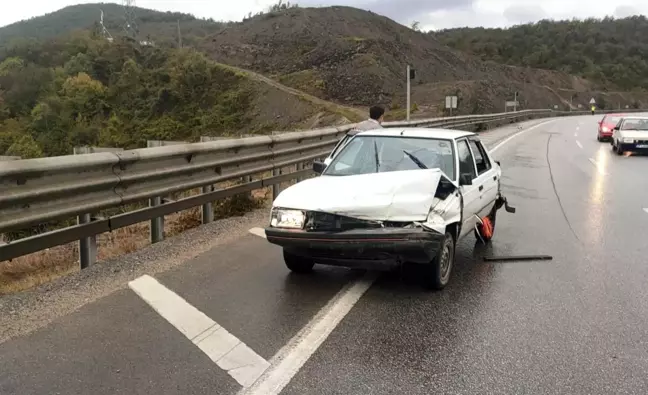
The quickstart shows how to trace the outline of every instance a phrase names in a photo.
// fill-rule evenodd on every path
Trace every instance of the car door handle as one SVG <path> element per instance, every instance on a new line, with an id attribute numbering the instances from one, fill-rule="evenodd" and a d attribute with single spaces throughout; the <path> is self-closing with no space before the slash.
<path id="1" fill-rule="evenodd" d="M 479 191 L 483 191 L 484 187 L 483 185 L 480 185 L 478 189 Z"/>

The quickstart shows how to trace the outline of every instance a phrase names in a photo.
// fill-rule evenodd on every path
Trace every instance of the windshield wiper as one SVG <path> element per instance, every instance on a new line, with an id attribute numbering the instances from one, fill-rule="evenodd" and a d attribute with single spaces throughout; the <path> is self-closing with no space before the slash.
<path id="1" fill-rule="evenodd" d="M 419 159 L 415 156 L 409 152 L 405 150 L 402 151 L 421 169 L 428 169 L 426 165 Z"/>
<path id="2" fill-rule="evenodd" d="M 376 173 L 380 172 L 379 171 L 380 164 L 378 150 L 377 144 L 375 138 L 374 140 L 374 145 L 375 153 L 374 153 L 376 169 Z"/>

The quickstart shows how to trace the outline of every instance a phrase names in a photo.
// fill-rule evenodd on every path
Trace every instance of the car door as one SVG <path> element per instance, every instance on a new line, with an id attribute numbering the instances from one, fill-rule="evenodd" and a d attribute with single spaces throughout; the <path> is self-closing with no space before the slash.
<path id="1" fill-rule="evenodd" d="M 498 175 L 494 168 L 487 152 L 478 138 L 472 136 L 468 141 L 475 163 L 477 176 L 473 182 L 477 187 L 479 194 L 479 208 L 478 213 L 480 217 L 488 216 L 494 204 L 498 191 L 498 183 L 499 185 Z"/>
<path id="2" fill-rule="evenodd" d="M 461 185 L 460 190 L 463 197 L 463 211 L 461 231 L 459 237 L 462 238 L 473 230 L 477 222 L 474 214 L 478 213 L 480 209 L 480 196 L 479 185 L 475 183 L 477 176 L 474 160 L 467 138 L 457 140 L 457 148 L 458 174 L 457 179 L 460 180 L 461 175 L 469 175 L 472 181 L 472 185 Z"/>

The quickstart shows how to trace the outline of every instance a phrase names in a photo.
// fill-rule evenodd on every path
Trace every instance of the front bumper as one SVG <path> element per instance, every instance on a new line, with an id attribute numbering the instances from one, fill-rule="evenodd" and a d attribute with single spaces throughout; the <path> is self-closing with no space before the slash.
<path id="1" fill-rule="evenodd" d="M 292 254 L 313 259 L 317 263 L 356 268 L 384 270 L 388 270 L 398 266 L 404 262 L 428 263 L 433 260 L 440 248 L 444 235 L 421 228 L 389 228 L 357 229 L 335 232 L 329 232 L 283 229 L 268 227 L 264 230 L 268 241 L 282 247 Z"/>
<path id="2" fill-rule="evenodd" d="M 604 131 L 600 129 L 599 128 L 598 135 L 602 138 L 611 138 L 613 134 L 612 130 Z"/>
<path id="3" fill-rule="evenodd" d="M 635 140 L 635 141 L 631 143 L 625 142 L 620 142 L 618 143 L 622 150 L 622 151 L 643 152 L 648 152 L 648 140 Z"/>

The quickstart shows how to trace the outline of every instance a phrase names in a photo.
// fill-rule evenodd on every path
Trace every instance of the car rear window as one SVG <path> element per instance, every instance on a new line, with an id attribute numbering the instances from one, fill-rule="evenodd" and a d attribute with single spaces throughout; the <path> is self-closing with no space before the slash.
<path id="1" fill-rule="evenodd" d="M 604 120 L 605 123 L 614 124 L 616 125 L 621 118 L 622 117 L 618 117 L 614 116 L 612 117 L 605 117 Z"/>

